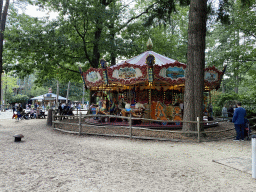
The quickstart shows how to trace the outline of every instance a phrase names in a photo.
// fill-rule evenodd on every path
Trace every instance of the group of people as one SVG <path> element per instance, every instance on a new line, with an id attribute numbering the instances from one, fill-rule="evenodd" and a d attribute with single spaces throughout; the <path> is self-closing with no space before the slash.
<path id="1" fill-rule="evenodd" d="M 72 106 L 65 103 L 60 104 L 62 103 L 60 103 L 58 107 L 58 113 L 61 115 L 73 115 L 73 108 L 71 107 Z"/>
<path id="2" fill-rule="evenodd" d="M 108 98 L 103 98 L 98 100 L 98 105 L 92 104 L 90 107 L 91 112 L 94 114 L 102 114 L 106 115 L 109 114 L 113 115 L 117 115 L 121 114 L 123 116 L 128 116 L 126 115 L 130 113 L 135 117 L 141 117 L 145 109 L 144 105 L 139 103 L 136 103 L 133 110 L 131 110 L 131 104 L 127 103 L 124 103 L 123 100 L 119 100 L 119 103 L 115 98 L 108 100 Z"/>
<path id="3" fill-rule="evenodd" d="M 22 118 L 23 109 L 20 103 L 19 105 L 15 106 L 14 104 L 13 109 L 13 117 L 11 118 L 16 118 L 14 119 L 20 120 L 21 116 Z"/>
<path id="4" fill-rule="evenodd" d="M 23 116 L 26 120 L 26 118 L 30 118 L 32 119 L 37 117 L 37 110 L 36 108 L 28 107 L 27 106 L 27 110 L 30 112 L 25 112 L 21 104 L 17 105 L 14 105 L 13 108 L 13 117 L 11 118 L 15 119 L 14 118 L 18 120 L 21 120 Z"/>
<path id="5" fill-rule="evenodd" d="M 82 105 L 80 103 L 76 104 L 78 103 L 73 104 L 73 102 L 70 107 L 73 108 L 81 109 L 82 107 Z"/>
<path id="6" fill-rule="evenodd" d="M 229 108 L 225 108 L 227 107 L 225 105 L 222 109 L 222 116 L 224 120 L 228 118 L 229 117 L 233 117 L 234 111 L 236 107 L 237 106 L 234 106 L 230 105 Z"/>

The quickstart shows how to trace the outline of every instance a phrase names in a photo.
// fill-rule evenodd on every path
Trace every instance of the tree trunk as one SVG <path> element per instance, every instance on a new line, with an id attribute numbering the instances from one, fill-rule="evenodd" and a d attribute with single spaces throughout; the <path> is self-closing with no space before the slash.
<path id="1" fill-rule="evenodd" d="M 66 104 L 68 104 L 68 102 L 69 98 L 68 100 L 70 87 L 70 82 L 69 80 L 67 91 L 66 100 Z"/>
<path id="2" fill-rule="evenodd" d="M 3 0 L 0 0 L 0 12 L 1 10 L 0 17 L 0 106 L 2 103 L 2 94 L 1 89 L 2 91 L 2 86 L 1 81 L 2 83 L 2 77 L 1 75 L 3 70 L 2 68 L 3 62 L 2 58 L 3 52 L 3 45 L 4 35 L 6 20 L 8 10 L 9 6 L 9 0 L 6 0 L 5 3 L 4 9 L 2 11 L 3 5 Z"/>
<path id="3" fill-rule="evenodd" d="M 189 14 L 188 40 L 188 50 L 187 59 L 186 78 L 185 86 L 184 103 L 184 121 L 196 121 L 196 117 L 199 117 L 201 122 L 203 119 L 203 102 L 204 80 L 205 56 L 205 45 L 206 27 L 207 5 L 207 0 L 191 0 Z M 196 124 L 184 123 L 183 128 L 184 131 L 192 130 L 196 130 Z M 203 125 L 201 125 L 200 130 L 203 130 Z"/>
<path id="4" fill-rule="evenodd" d="M 84 105 L 84 101 L 85 91 L 84 83 L 82 86 L 83 90 L 82 103 L 82 105 Z"/>
<path id="5" fill-rule="evenodd" d="M 234 91 L 237 95 L 238 93 L 239 79 L 239 67 L 238 65 L 235 69 L 235 86 Z M 238 46 L 240 46 L 239 41 L 240 41 L 239 30 L 237 31 L 235 31 L 235 38 L 237 39 L 236 42 L 236 46 L 240 47 Z M 239 60 L 239 56 L 237 59 Z"/>
<path id="6" fill-rule="evenodd" d="M 58 109 L 59 106 L 59 82 L 57 79 L 57 85 L 56 98 L 56 105 Z"/>
<path id="7" fill-rule="evenodd" d="M 112 29 L 110 35 L 110 41 L 111 45 L 109 46 L 111 46 L 110 51 L 111 62 L 111 66 L 115 65 L 116 63 L 116 53 L 115 38 L 115 33 Z"/>
<path id="8" fill-rule="evenodd" d="M 225 87 L 224 80 L 222 80 L 222 93 L 225 93 Z"/>
<path id="9" fill-rule="evenodd" d="M 238 71 L 237 74 L 235 77 L 235 86 L 234 91 L 237 95 L 238 94 L 238 90 L 239 82 Z"/>
<path id="10" fill-rule="evenodd" d="M 96 25 L 96 30 L 94 35 L 95 37 L 94 42 L 95 40 L 93 50 L 92 66 L 94 68 L 98 68 L 100 57 L 99 44 L 100 44 L 102 29 L 102 27 L 98 26 L 102 24 L 100 22 L 98 19 Z"/>

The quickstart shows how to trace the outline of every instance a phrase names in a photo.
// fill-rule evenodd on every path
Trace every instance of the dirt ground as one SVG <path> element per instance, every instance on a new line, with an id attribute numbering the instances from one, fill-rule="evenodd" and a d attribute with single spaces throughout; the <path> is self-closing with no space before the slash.
<path id="1" fill-rule="evenodd" d="M 230 140 L 197 143 L 193 142 L 180 142 L 139 140 L 110 137 L 82 136 L 62 133 L 54 130 L 50 127 L 46 126 L 46 120 L 42 119 L 37 119 L 17 121 L 10 119 L 8 120 L 0 120 L 0 191 L 5 192 L 22 191 L 27 192 L 43 191 L 59 192 L 70 191 L 72 192 L 87 191 L 172 191 L 177 192 L 182 191 L 193 192 L 197 191 L 218 192 L 237 192 L 244 191 L 251 192 L 255 191 L 256 184 L 256 180 L 252 179 L 251 175 L 223 165 L 215 163 L 212 160 L 244 156 L 251 156 L 251 141 L 237 142 Z M 22 142 L 14 142 L 13 135 L 20 133 L 24 135 Z"/>

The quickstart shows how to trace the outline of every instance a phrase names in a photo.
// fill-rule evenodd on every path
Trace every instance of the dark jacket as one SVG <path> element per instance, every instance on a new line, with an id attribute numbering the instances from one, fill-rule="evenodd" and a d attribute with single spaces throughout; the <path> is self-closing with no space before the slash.
<path id="1" fill-rule="evenodd" d="M 246 114 L 246 110 L 244 108 L 240 107 L 239 107 L 235 109 L 232 121 L 233 121 L 234 124 L 242 124 L 246 123 L 244 121 Z"/>

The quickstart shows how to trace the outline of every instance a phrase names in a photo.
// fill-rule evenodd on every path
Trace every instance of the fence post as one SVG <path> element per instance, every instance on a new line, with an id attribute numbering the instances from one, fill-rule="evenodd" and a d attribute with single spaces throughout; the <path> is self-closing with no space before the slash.
<path id="1" fill-rule="evenodd" d="M 80 111 L 79 116 L 79 135 L 81 135 L 81 123 L 82 113 Z"/>
<path id="2" fill-rule="evenodd" d="M 252 178 L 256 179 L 256 135 L 252 135 L 252 139 L 251 137 L 252 143 Z"/>
<path id="3" fill-rule="evenodd" d="M 52 126 L 52 120 L 53 122 L 52 115 L 53 114 L 54 114 L 52 109 L 49 109 L 48 112 L 47 120 L 47 124 L 48 126 Z M 39 114 L 38 112 L 37 115 Z"/>
<path id="4" fill-rule="evenodd" d="M 55 112 L 53 112 L 52 116 L 52 120 L 53 128 L 55 128 Z"/>
<path id="5" fill-rule="evenodd" d="M 130 139 L 132 139 L 132 125 L 131 112 L 130 113 L 129 123 L 130 131 Z"/>
<path id="6" fill-rule="evenodd" d="M 198 138 L 198 143 L 200 143 L 200 119 L 201 118 L 197 117 L 197 124 Z"/>

